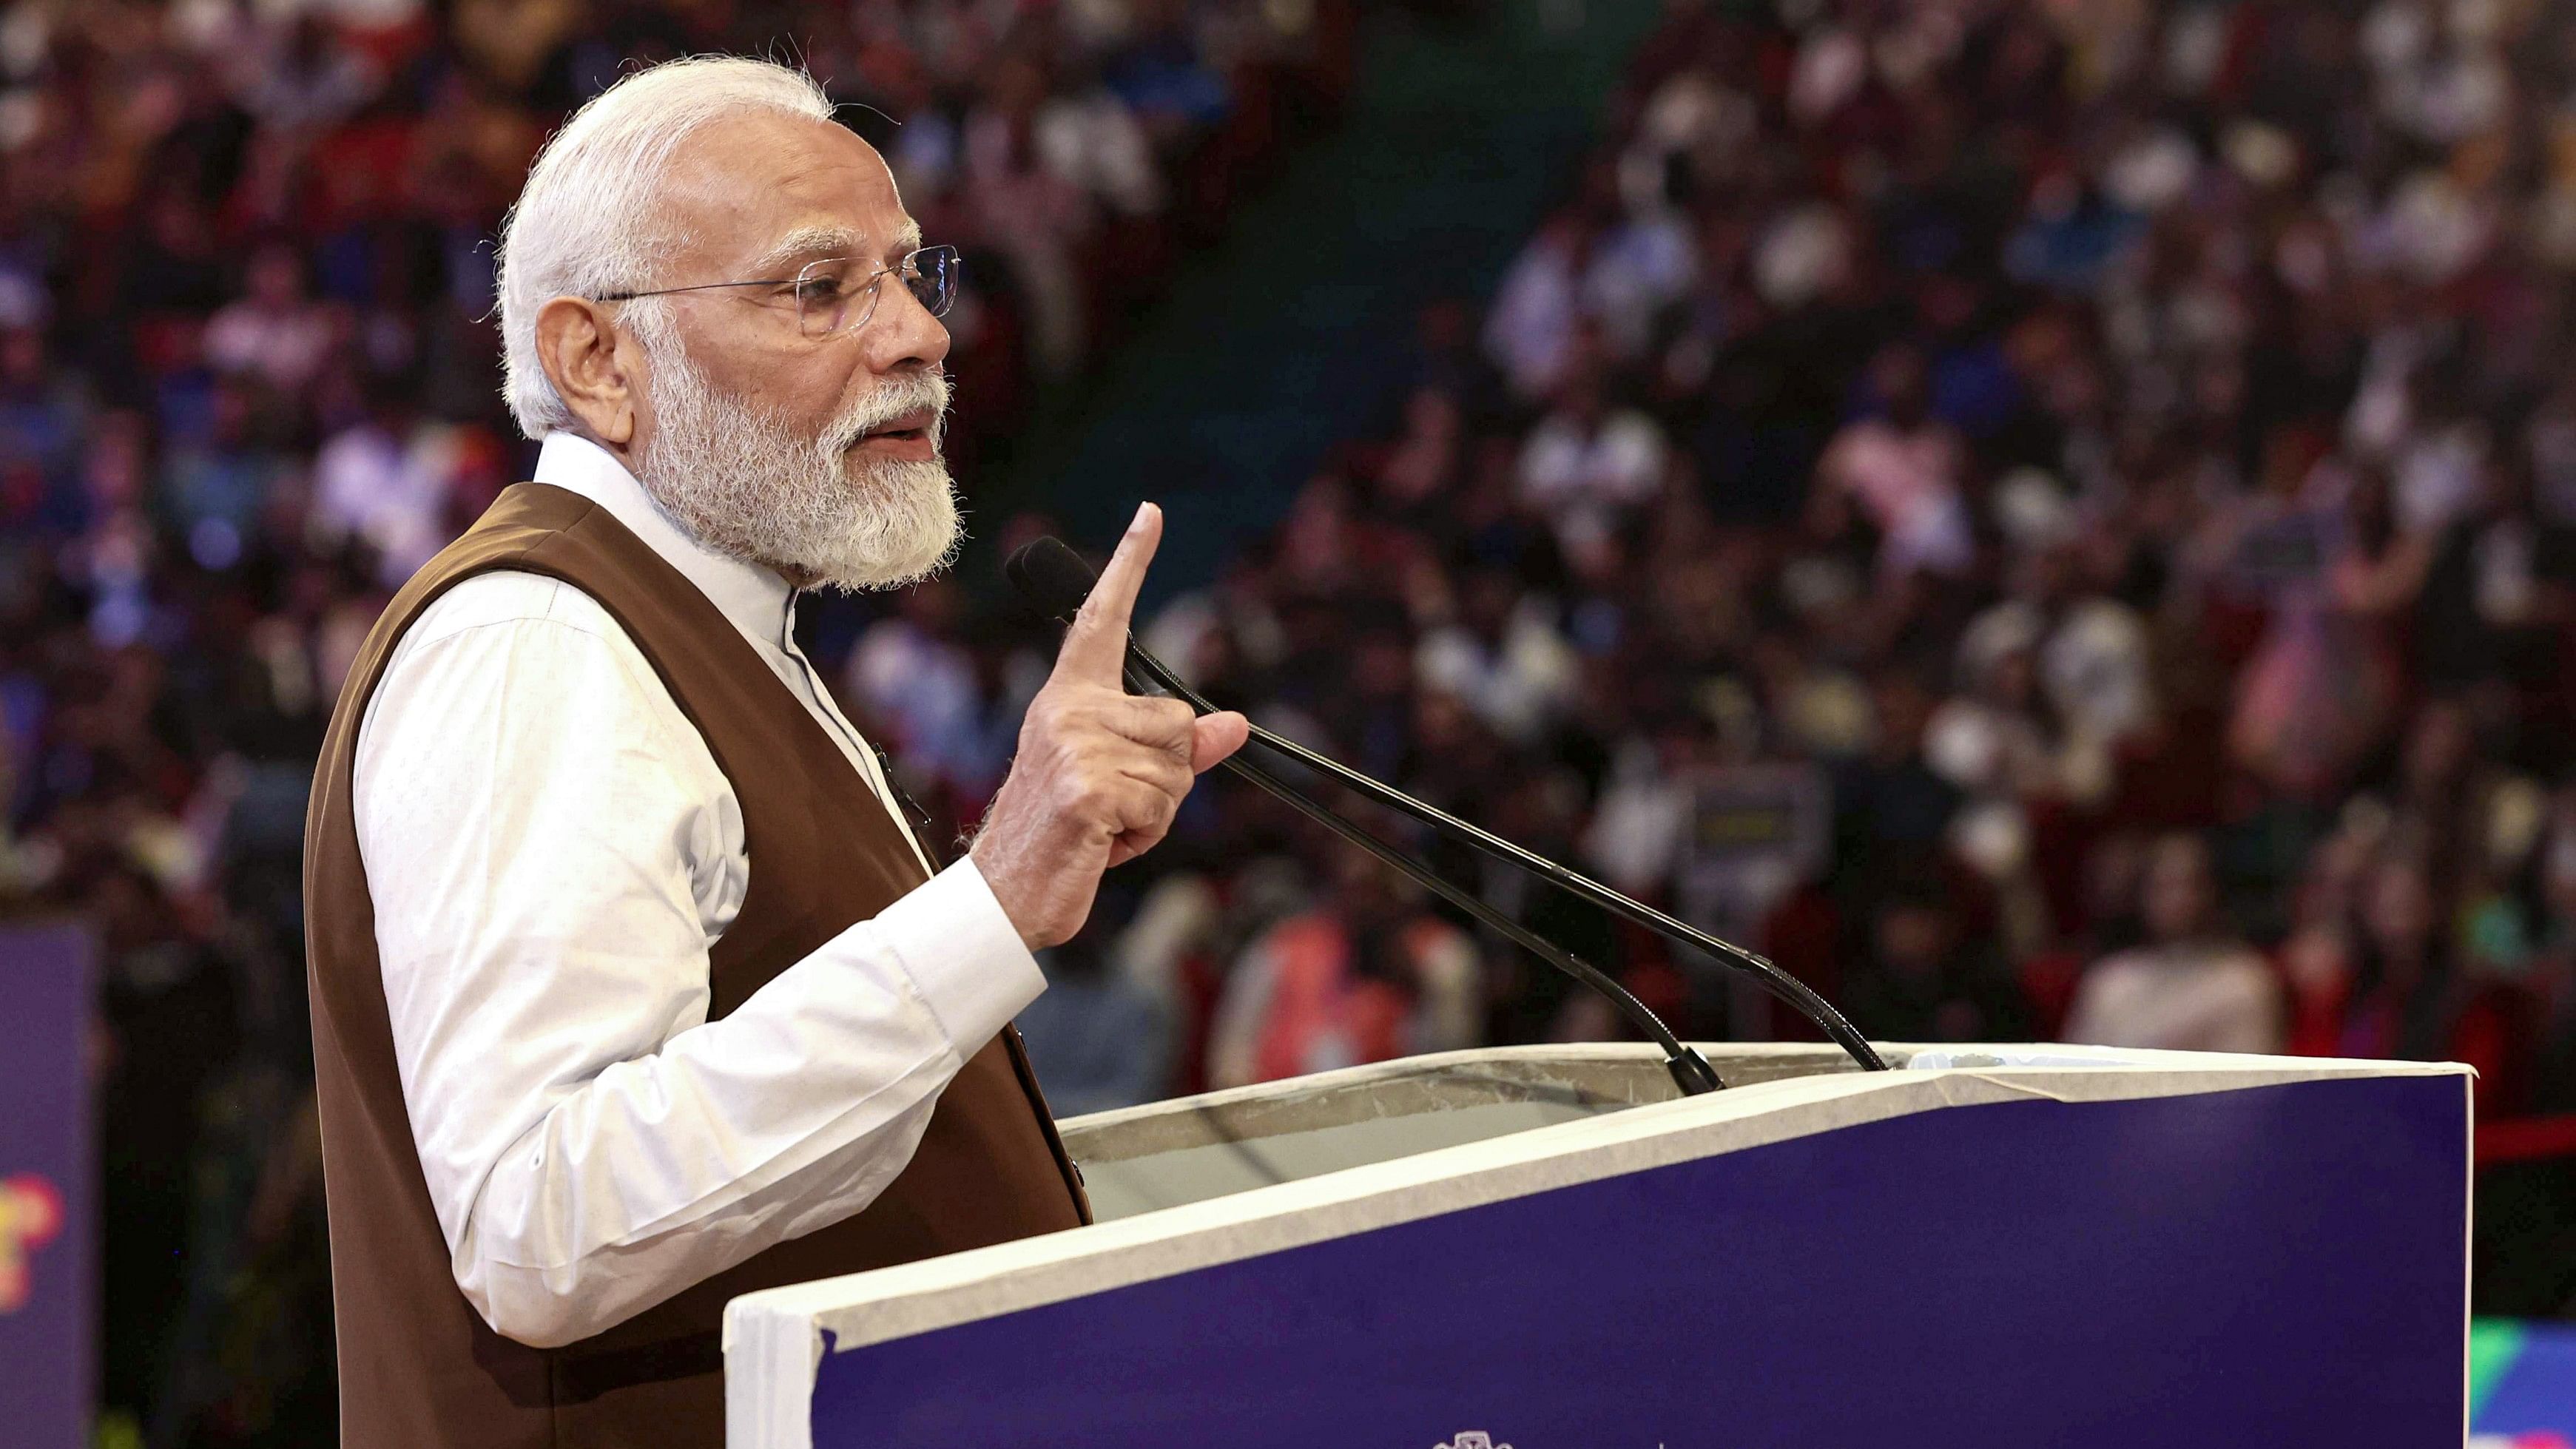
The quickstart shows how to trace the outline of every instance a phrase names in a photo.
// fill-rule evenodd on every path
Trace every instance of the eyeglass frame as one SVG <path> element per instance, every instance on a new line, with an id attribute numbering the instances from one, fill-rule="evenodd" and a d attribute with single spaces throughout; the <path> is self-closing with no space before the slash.
<path id="1" fill-rule="evenodd" d="M 962 271 L 962 253 L 953 243 L 916 247 L 892 264 L 879 267 L 869 274 L 863 285 L 868 294 L 867 309 L 860 317 L 839 327 L 809 337 L 823 338 L 860 330 L 870 322 L 882 295 L 882 282 L 887 276 L 900 274 L 920 258 L 932 253 L 947 253 L 952 267 Z M 806 263 L 794 277 L 720 282 L 668 288 L 607 293 L 589 298 L 596 302 L 612 302 L 711 290 L 751 287 L 800 285 L 814 268 L 837 262 L 862 260 L 856 255 L 820 257 Z M 954 302 L 957 288 L 951 287 L 949 304 L 929 314 L 935 318 L 944 317 Z"/>

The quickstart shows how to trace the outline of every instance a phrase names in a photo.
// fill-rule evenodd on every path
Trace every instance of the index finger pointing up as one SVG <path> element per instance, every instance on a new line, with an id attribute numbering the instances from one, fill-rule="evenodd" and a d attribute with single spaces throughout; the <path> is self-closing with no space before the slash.
<path id="1" fill-rule="evenodd" d="M 1160 540 L 1162 518 L 1158 506 L 1144 502 L 1072 623 L 1058 657 L 1057 672 L 1069 671 L 1094 682 L 1116 685 L 1121 681 L 1132 611 L 1148 566 Z"/>

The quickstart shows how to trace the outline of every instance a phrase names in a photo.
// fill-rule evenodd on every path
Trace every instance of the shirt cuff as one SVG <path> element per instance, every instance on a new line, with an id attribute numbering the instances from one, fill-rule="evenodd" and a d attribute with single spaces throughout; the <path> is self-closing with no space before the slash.
<path id="1" fill-rule="evenodd" d="M 893 953 L 962 1058 L 981 1048 L 1042 992 L 1046 983 L 1036 961 L 970 856 L 959 859 L 882 911 L 869 923 Z"/>

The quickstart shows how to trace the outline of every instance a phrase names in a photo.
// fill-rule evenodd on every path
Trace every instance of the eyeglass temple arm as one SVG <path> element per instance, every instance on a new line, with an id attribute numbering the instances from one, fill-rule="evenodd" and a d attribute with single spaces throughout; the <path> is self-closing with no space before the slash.
<path id="1" fill-rule="evenodd" d="M 631 300 L 654 296 L 715 289 L 761 286 L 783 286 L 802 280 L 803 271 L 796 277 L 731 281 L 638 291 L 615 292 L 593 296 L 590 300 L 601 302 Z M 926 253 L 944 252 L 963 261 L 955 244 L 942 243 L 914 248 L 893 264 L 876 268 L 866 280 L 872 288 L 889 275 L 901 275 L 905 267 Z"/>

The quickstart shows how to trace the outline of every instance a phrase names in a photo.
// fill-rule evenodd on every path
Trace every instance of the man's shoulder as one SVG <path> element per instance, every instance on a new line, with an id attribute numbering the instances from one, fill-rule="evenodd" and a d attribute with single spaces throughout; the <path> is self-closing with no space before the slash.
<path id="1" fill-rule="evenodd" d="M 497 709 L 506 697 L 513 717 L 542 728 L 604 728 L 610 718 L 662 718 L 669 710 L 669 695 L 629 634 L 597 600 L 573 584 L 532 571 L 502 569 L 475 574 L 453 585 L 419 610 L 396 642 L 366 702 L 359 733 L 362 756 L 383 720 L 394 715 L 434 721 L 452 720 L 460 709 Z"/>
<path id="2" fill-rule="evenodd" d="M 419 612 L 405 631 L 401 649 L 407 651 L 475 630 L 519 624 L 551 624 L 612 640 L 624 640 L 624 630 L 596 599 L 575 585 L 554 577 L 523 570 L 493 570 L 476 574 L 452 586 Z"/>

